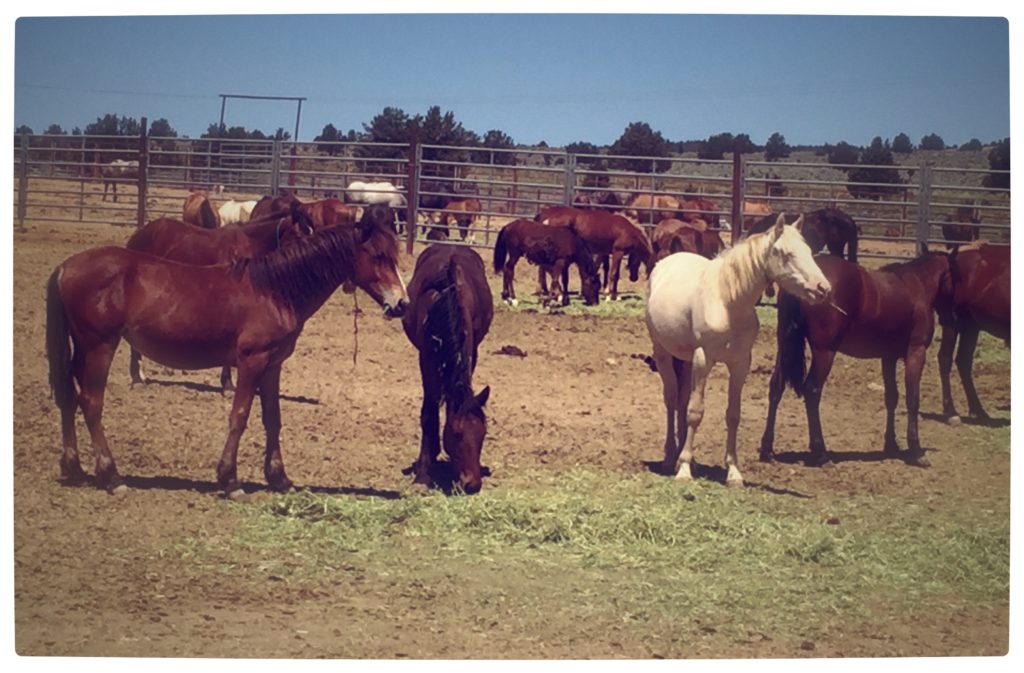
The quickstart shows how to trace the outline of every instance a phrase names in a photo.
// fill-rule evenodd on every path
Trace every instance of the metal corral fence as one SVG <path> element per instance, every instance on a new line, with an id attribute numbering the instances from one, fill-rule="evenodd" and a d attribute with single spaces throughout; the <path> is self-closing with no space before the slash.
<path id="1" fill-rule="evenodd" d="M 867 166 L 787 161 L 763 162 L 736 155 L 730 160 L 704 160 L 682 157 L 627 157 L 572 153 L 546 149 L 498 149 L 420 144 L 335 142 L 300 143 L 291 141 L 87 136 L 20 135 L 15 137 L 15 221 L 88 222 L 140 225 L 159 216 L 180 217 L 186 192 L 205 189 L 215 201 L 250 200 L 287 190 L 304 200 L 334 197 L 358 201 L 373 185 L 352 189 L 354 181 L 391 183 L 405 205 L 401 220 L 418 225 L 407 227 L 407 247 L 445 229 L 450 243 L 492 248 L 498 230 L 514 218 L 532 218 L 544 206 L 571 205 L 585 199 L 624 214 L 645 227 L 653 227 L 667 209 L 664 204 L 630 205 L 637 194 L 690 203 L 689 211 L 727 231 L 743 220 L 745 229 L 758 218 L 750 212 L 759 206 L 775 211 L 806 212 L 833 205 L 849 213 L 861 227 L 860 256 L 886 258 L 914 256 L 920 243 L 945 244 L 944 224 L 978 229 L 981 238 L 997 243 L 1010 243 L 1010 189 L 984 186 L 985 177 L 1000 172 L 980 169 L 927 165 Z M 471 200 L 468 226 L 453 226 L 459 214 L 446 202 Z M 846 170 L 875 170 L 880 182 L 851 181 Z M 110 164 L 124 161 L 116 171 Z"/>

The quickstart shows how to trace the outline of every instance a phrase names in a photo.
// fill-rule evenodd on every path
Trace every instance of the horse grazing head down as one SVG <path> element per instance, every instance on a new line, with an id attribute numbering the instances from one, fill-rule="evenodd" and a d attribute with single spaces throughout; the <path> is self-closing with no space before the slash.
<path id="1" fill-rule="evenodd" d="M 484 408 L 489 397 L 490 389 L 487 385 L 479 394 L 470 396 L 453 412 L 450 406 L 446 415 L 442 438 L 444 450 L 449 457 L 459 486 L 469 495 L 481 491 L 482 481 L 481 452 L 486 434 L 486 419 Z"/>
<path id="2" fill-rule="evenodd" d="M 791 225 L 786 225 L 784 214 L 780 214 L 773 227 L 760 236 L 766 237 L 768 252 L 766 263 L 766 274 L 770 280 L 777 282 L 787 291 L 803 300 L 814 304 L 823 302 L 830 296 L 831 286 L 814 259 L 811 251 L 800 231 L 804 221 L 803 214 Z"/>

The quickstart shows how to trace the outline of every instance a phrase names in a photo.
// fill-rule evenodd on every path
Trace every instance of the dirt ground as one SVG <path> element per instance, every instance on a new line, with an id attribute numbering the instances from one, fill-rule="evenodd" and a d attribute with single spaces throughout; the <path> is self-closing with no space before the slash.
<path id="1" fill-rule="evenodd" d="M 398 649 L 386 615 L 373 606 L 389 589 L 377 585 L 378 594 L 297 595 L 272 582 L 240 589 L 234 579 L 217 575 L 178 577 L 150 559 L 143 563 L 129 551 L 159 538 L 186 538 L 233 526 L 232 513 L 215 494 L 214 471 L 224 436 L 230 400 L 218 393 L 216 371 L 182 372 L 147 363 L 154 384 L 129 389 L 126 346 L 117 352 L 107 390 L 105 425 L 119 468 L 132 490 L 118 499 L 91 487 L 67 488 L 58 484 L 59 414 L 49 397 L 44 345 L 44 285 L 54 266 L 70 254 L 95 245 L 124 242 L 131 230 L 125 227 L 28 222 L 27 231 L 14 235 L 14 497 L 16 650 L 21 655 L 373 657 L 420 656 L 463 657 L 473 649 L 431 650 L 427 631 L 405 628 Z M 659 379 L 635 356 L 650 352 L 643 319 L 535 314 L 499 310 L 483 348 L 474 383 L 492 386 L 485 460 L 492 472 L 484 489 L 501 489 L 507 476 L 526 469 L 566 470 L 578 464 L 614 473 L 636 473 L 661 456 L 663 424 Z M 415 354 L 396 321 L 385 321 L 364 294 L 359 301 L 364 311 L 353 334 L 353 297 L 337 293 L 308 324 L 282 374 L 283 448 L 289 474 L 296 483 L 343 494 L 394 493 L 411 479 L 400 471 L 414 459 L 418 444 L 419 378 Z M 1009 451 L 996 452 L 990 461 L 974 462 L 959 447 L 986 435 L 977 426 L 950 427 L 929 416 L 922 421 L 921 435 L 934 466 L 926 471 L 879 459 L 884 415 L 878 365 L 839 357 L 825 393 L 823 420 L 832 448 L 850 459 L 829 470 L 814 470 L 792 461 L 761 465 L 756 458 L 773 355 L 773 335 L 764 329 L 754 354 L 739 437 L 741 466 L 750 485 L 806 493 L 882 494 L 916 489 L 952 498 L 1009 499 Z M 1008 610 L 937 618 L 935 624 L 916 624 L 914 634 L 934 654 L 966 653 L 971 643 L 991 643 L 993 654 L 1006 649 Z M 725 370 L 718 367 L 710 380 L 701 463 L 719 465 L 724 429 Z M 978 391 L 994 416 L 1009 419 L 1010 377 L 1004 366 L 977 365 Z M 262 486 L 262 431 L 255 408 L 239 454 L 239 475 L 251 490 Z M 781 408 L 776 449 L 784 456 L 806 450 L 802 405 L 789 395 Z M 938 378 L 932 350 L 922 391 L 922 409 L 928 414 L 940 410 Z M 515 635 L 491 641 L 488 657 L 525 656 Z M 539 656 L 623 656 L 612 649 L 575 650 L 567 643 Z M 93 470 L 83 422 L 78 417 L 84 467 Z M 506 344 L 527 352 L 525 359 L 493 354 Z M 768 646 L 735 656 L 780 656 Z M 535 274 L 520 273 L 521 293 L 533 286 Z M 867 639 L 857 651 L 870 656 L 873 647 Z M 491 276 L 496 296 L 501 279 Z"/>

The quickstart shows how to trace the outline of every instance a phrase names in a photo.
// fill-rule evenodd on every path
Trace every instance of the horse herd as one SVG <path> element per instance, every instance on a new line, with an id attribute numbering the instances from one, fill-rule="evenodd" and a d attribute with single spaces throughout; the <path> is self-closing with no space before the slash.
<path id="1" fill-rule="evenodd" d="M 475 393 L 472 382 L 480 344 L 490 327 L 495 307 L 483 261 L 472 248 L 432 244 L 419 254 L 408 287 L 400 276 L 392 205 L 384 202 L 357 207 L 334 198 L 305 204 L 293 196 L 265 197 L 251 205 L 249 220 L 208 229 L 216 213 L 202 195 L 189 195 L 180 220 L 162 217 L 137 230 L 124 245 L 94 248 L 69 257 L 55 268 L 47 284 L 46 343 L 50 386 L 61 415 L 63 449 L 59 464 L 63 480 L 74 483 L 86 481 L 77 450 L 75 414 L 81 408 L 95 454 L 95 484 L 114 493 L 124 488 L 102 428 L 104 393 L 112 358 L 122 338 L 131 345 L 131 382 L 142 383 L 141 355 L 180 370 L 222 367 L 222 385 L 234 389 L 228 433 L 216 472 L 218 485 L 230 498 L 242 494 L 236 467 L 237 451 L 255 396 L 259 396 L 266 435 L 264 475 L 273 491 L 291 489 L 281 456 L 279 390 L 282 363 L 291 355 L 304 324 L 339 286 L 349 293 L 360 287 L 381 307 L 385 318 L 401 318 L 405 335 L 418 352 L 423 393 L 420 454 L 413 467 L 415 485 L 439 483 L 436 461 L 444 448 L 454 481 L 466 494 L 480 491 L 489 386 Z M 729 370 L 726 449 L 727 485 L 743 485 L 735 450 L 742 391 L 759 325 L 755 306 L 770 284 L 778 283 L 778 352 L 769 387 L 769 412 L 760 450 L 761 460 L 772 461 L 775 412 L 787 384 L 806 402 L 812 465 L 830 461 L 817 408 L 836 353 L 881 360 L 886 404 L 885 451 L 895 454 L 896 361 L 904 359 L 908 417 L 906 462 L 928 465 L 918 435 L 919 380 L 937 315 L 944 334 L 939 356 L 945 417 L 958 422 L 948 385 L 955 341 L 961 338 L 956 360 L 972 416 L 986 418 L 971 377 L 972 356 L 981 329 L 1010 342 L 1009 248 L 986 245 L 946 252 L 924 252 L 914 260 L 872 270 L 856 263 L 857 224 L 833 207 L 793 217 L 772 213 L 754 224 L 748 234 L 727 248 L 716 230 L 691 212 L 675 210 L 646 232 L 624 216 L 580 204 L 541 210 L 533 220 L 515 219 L 500 230 L 492 259 L 494 272 L 503 275 L 501 298 L 515 304 L 514 267 L 522 256 L 539 267 L 542 292 L 549 274 L 554 302 L 568 303 L 569 268 L 577 265 L 584 302 L 597 303 L 602 284 L 610 299 L 618 295 L 619 268 L 623 259 L 634 282 L 643 266 L 648 278 L 645 318 L 654 351 L 650 362 L 661 378 L 666 417 L 663 470 L 689 480 L 697 431 L 703 416 L 705 382 L 714 362 L 724 362 Z M 443 432 L 438 412 L 445 405 Z M 833 254 L 813 257 L 823 247 Z"/>

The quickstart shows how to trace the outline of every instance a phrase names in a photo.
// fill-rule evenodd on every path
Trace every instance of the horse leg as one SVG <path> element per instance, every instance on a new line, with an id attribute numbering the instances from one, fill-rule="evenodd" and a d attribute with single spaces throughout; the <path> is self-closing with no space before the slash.
<path id="1" fill-rule="evenodd" d="M 679 456 L 680 446 L 676 440 L 676 430 L 675 426 L 679 405 L 678 401 L 680 385 L 678 371 L 675 365 L 678 360 L 657 344 L 655 343 L 653 355 L 663 386 L 663 398 L 666 414 L 666 433 L 664 447 L 664 456 L 662 467 L 666 473 L 675 470 Z"/>
<path id="2" fill-rule="evenodd" d="M 610 289 L 608 297 L 609 301 L 616 301 L 618 298 L 618 282 L 620 277 L 621 265 L 623 254 L 621 251 L 614 251 L 612 254 L 610 270 L 610 280 L 609 285 Z"/>
<path id="3" fill-rule="evenodd" d="M 827 379 L 834 361 L 835 353 L 827 350 L 817 350 L 812 348 L 812 361 L 809 373 L 804 385 L 804 395 L 809 435 L 809 450 L 812 456 L 808 461 L 808 465 L 821 466 L 829 463 L 830 459 L 823 435 L 820 417 L 820 403 L 823 386 Z"/>
<path id="4" fill-rule="evenodd" d="M 262 420 L 266 436 L 266 446 L 264 470 L 266 481 L 273 491 L 283 492 L 292 489 L 293 483 L 286 475 L 280 448 L 280 432 L 281 426 L 279 393 L 280 383 L 281 365 L 279 364 L 265 371 L 259 386 L 259 391 Z M 230 377 L 230 368 L 226 368 L 228 372 Z"/>
<path id="5" fill-rule="evenodd" d="M 566 306 L 569 302 L 568 298 L 569 290 L 569 271 L 571 264 L 570 259 L 567 258 L 560 260 L 562 267 L 561 275 L 562 283 L 562 290 L 565 295 L 564 303 Z M 582 284 L 581 286 L 581 294 L 582 292 Z"/>
<path id="6" fill-rule="evenodd" d="M 762 437 L 759 455 L 759 459 L 763 462 L 773 462 L 775 454 L 773 446 L 774 440 L 774 432 L 778 406 L 784 393 L 785 385 L 782 375 L 781 364 L 777 355 L 774 369 L 769 384 L 768 399 L 768 409 L 765 427 Z"/>
<path id="7" fill-rule="evenodd" d="M 602 292 L 606 294 L 609 292 L 609 255 L 598 255 L 597 261 L 599 264 L 603 273 L 603 279 Z"/>
<path id="8" fill-rule="evenodd" d="M 546 277 L 546 273 L 544 267 L 539 265 L 538 270 L 538 274 L 539 296 L 547 296 L 549 293 Z"/>
<path id="9" fill-rule="evenodd" d="M 519 256 L 510 254 L 505 266 L 503 276 L 503 284 L 502 299 L 511 305 L 515 307 L 518 303 L 515 295 L 514 286 L 514 270 Z"/>
<path id="10" fill-rule="evenodd" d="M 130 355 L 129 370 L 131 385 L 146 383 L 147 379 L 141 368 L 141 355 L 134 347 L 130 347 Z"/>
<path id="11" fill-rule="evenodd" d="M 704 399 L 706 382 L 710 368 L 703 348 L 698 348 L 694 351 L 693 360 L 689 370 L 692 381 L 687 407 L 687 419 L 688 431 L 683 445 L 681 454 L 682 462 L 675 478 L 686 481 L 692 480 L 691 465 L 693 458 L 693 447 L 697 431 L 702 420 L 704 412 Z"/>
<path id="12" fill-rule="evenodd" d="M 554 303 L 562 306 L 566 306 L 570 303 L 567 289 L 565 285 L 563 284 L 567 276 L 567 267 L 565 259 L 558 259 L 551 266 L 550 271 L 552 282 L 551 286 Z"/>
<path id="13" fill-rule="evenodd" d="M 235 390 L 235 387 L 232 381 L 231 366 L 223 366 L 220 379 L 222 389 L 222 393 Z"/>
<path id="14" fill-rule="evenodd" d="M 725 455 L 725 461 L 727 469 L 726 487 L 744 487 L 743 478 L 738 468 L 738 462 L 736 449 L 738 428 L 740 423 L 741 413 L 742 390 L 749 370 L 751 360 L 750 351 L 747 349 L 745 356 L 729 364 L 728 401 L 726 415 L 727 437 Z"/>
<path id="15" fill-rule="evenodd" d="M 926 457 L 920 443 L 918 429 L 918 425 L 920 398 L 920 381 L 926 357 L 926 346 L 916 346 L 908 351 L 905 362 L 905 378 L 907 413 L 908 463 L 921 467 L 929 467 L 930 463 Z"/>
<path id="16" fill-rule="evenodd" d="M 960 424 L 961 420 L 956 410 L 952 397 L 950 379 L 953 360 L 953 354 L 958 334 L 957 326 L 952 325 L 942 325 L 941 343 L 938 354 L 938 360 L 943 410 L 943 414 L 946 418 L 947 423 L 954 426 Z"/>
<path id="17" fill-rule="evenodd" d="M 971 416 L 986 420 L 990 418 L 983 407 L 975 387 L 973 379 L 973 360 L 979 336 L 980 330 L 976 323 L 972 322 L 964 326 L 961 333 L 960 342 L 956 355 L 956 363 L 968 402 L 968 412 Z"/>
<path id="18" fill-rule="evenodd" d="M 239 360 L 238 380 L 229 417 L 229 429 L 222 455 L 217 467 L 218 484 L 229 498 L 244 494 L 237 478 L 237 452 L 240 439 L 245 430 L 258 384 L 265 371 L 265 364 L 257 361 Z"/>
<path id="19" fill-rule="evenodd" d="M 95 470 L 96 483 L 113 494 L 125 489 L 123 481 L 117 471 L 102 425 L 102 415 L 105 391 L 110 366 L 119 341 L 112 343 L 102 343 L 85 353 L 77 367 L 76 375 L 80 389 L 78 400 L 90 435 L 96 463 Z M 66 464 L 73 473 L 77 457 L 73 460 L 62 460 L 62 470 Z"/>
<path id="20" fill-rule="evenodd" d="M 420 366 L 423 389 L 423 402 L 420 415 L 421 433 L 420 453 L 414 466 L 414 483 L 429 486 L 432 482 L 430 471 L 441 451 L 439 431 L 440 421 L 439 413 L 440 409 L 440 401 L 435 395 L 434 391 L 438 389 L 438 383 L 435 379 L 432 367 L 421 354 L 420 361 Z"/>
<path id="21" fill-rule="evenodd" d="M 897 358 L 882 358 L 882 370 L 884 389 L 886 413 L 886 424 L 884 440 L 884 452 L 889 455 L 896 455 L 900 450 L 895 432 L 895 413 L 899 400 L 899 394 L 896 377 Z"/>

